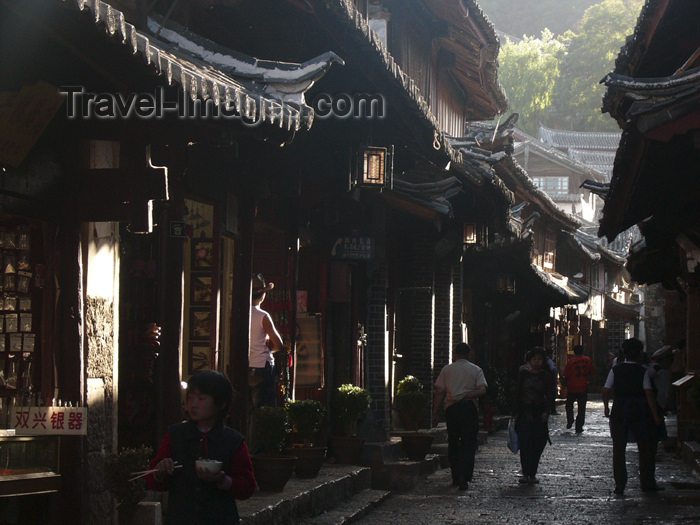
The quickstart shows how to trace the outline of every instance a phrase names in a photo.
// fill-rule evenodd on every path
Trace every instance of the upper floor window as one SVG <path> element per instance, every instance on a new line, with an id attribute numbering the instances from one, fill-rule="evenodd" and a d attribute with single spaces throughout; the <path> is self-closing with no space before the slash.
<path id="1" fill-rule="evenodd" d="M 370 3 L 368 7 L 368 12 L 369 26 L 377 35 L 387 49 L 388 49 L 388 43 L 389 21 L 391 16 L 389 11 L 380 4 L 376 3 Z"/>
<path id="2" fill-rule="evenodd" d="M 368 18 L 368 0 L 353 0 L 353 2 L 354 6 L 359 13 L 366 19 Z"/>
<path id="3" fill-rule="evenodd" d="M 600 270 L 598 266 L 599 265 L 593 265 L 590 270 L 590 283 L 592 288 L 595 289 L 599 289 L 600 287 L 600 280 L 599 276 Z"/>
<path id="4" fill-rule="evenodd" d="M 569 181 L 568 177 L 534 177 L 533 181 L 537 187 L 539 189 L 550 195 L 565 195 L 569 193 Z"/>
<path id="5" fill-rule="evenodd" d="M 556 241 L 557 241 L 556 232 L 553 230 L 549 229 L 546 231 L 544 249 L 543 268 L 548 272 L 553 272 L 555 267 Z"/>

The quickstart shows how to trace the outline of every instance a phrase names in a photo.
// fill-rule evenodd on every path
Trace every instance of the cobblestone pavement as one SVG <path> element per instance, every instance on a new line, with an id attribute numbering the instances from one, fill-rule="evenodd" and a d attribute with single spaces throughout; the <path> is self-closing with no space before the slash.
<path id="1" fill-rule="evenodd" d="M 612 442 L 609 436 L 608 421 L 603 415 L 603 406 L 601 400 L 589 400 L 586 425 L 581 435 L 565 429 L 566 421 L 563 405 L 558 407 L 559 415 L 551 415 L 549 432 L 554 446 L 547 446 L 541 460 L 538 475 L 540 485 L 519 485 L 517 481 L 520 474 L 519 455 L 514 455 L 506 448 L 506 432 L 502 430 L 490 436 L 487 444 L 477 451 L 474 479 L 466 492 L 451 486 L 450 469 L 443 469 L 433 474 L 411 492 L 394 495 L 358 523 L 365 525 L 408 524 L 568 524 L 700 524 L 700 479 L 675 451 L 669 452 L 660 447 L 657 459 L 657 480 L 666 490 L 656 493 L 642 493 L 639 487 L 636 444 L 628 444 L 627 457 L 629 481 L 624 497 L 613 495 L 612 462 Z"/>

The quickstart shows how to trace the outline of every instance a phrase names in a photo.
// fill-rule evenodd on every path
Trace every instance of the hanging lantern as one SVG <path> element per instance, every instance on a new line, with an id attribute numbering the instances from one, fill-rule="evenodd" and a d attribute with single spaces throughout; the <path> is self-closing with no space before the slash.
<path id="1" fill-rule="evenodd" d="M 477 244 L 477 230 L 476 223 L 472 222 L 465 222 L 463 226 L 463 245 L 472 244 Z"/>
<path id="2" fill-rule="evenodd" d="M 393 186 L 393 145 L 389 148 L 371 146 L 361 147 L 358 153 L 357 164 L 357 170 L 355 184 L 362 187 L 380 189 L 387 188 L 391 189 Z"/>

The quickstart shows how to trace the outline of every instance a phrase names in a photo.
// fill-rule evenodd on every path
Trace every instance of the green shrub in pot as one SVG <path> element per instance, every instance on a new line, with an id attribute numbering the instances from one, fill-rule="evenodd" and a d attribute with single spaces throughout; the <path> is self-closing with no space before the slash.
<path id="1" fill-rule="evenodd" d="M 305 446 L 312 446 L 314 436 L 325 416 L 326 410 L 324 406 L 321 402 L 314 400 L 295 400 L 287 402 L 286 409 L 292 426 Z"/>
<path id="2" fill-rule="evenodd" d="M 350 437 L 354 436 L 358 420 L 362 418 L 369 407 L 371 402 L 371 397 L 369 393 L 366 389 L 350 384 L 344 384 L 334 391 L 331 400 L 331 411 L 333 419 L 335 431 L 341 436 Z"/>
<path id="3" fill-rule="evenodd" d="M 113 496 L 117 500 L 120 519 L 129 522 L 138 509 L 140 503 L 144 498 L 146 494 L 145 478 L 128 481 L 133 477 L 133 473 L 147 469 L 150 460 L 153 454 L 152 448 L 145 446 L 137 448 L 125 448 L 118 452 L 108 455 L 105 460 L 105 476 L 106 486 Z"/>
<path id="4" fill-rule="evenodd" d="M 281 455 L 286 442 L 287 436 L 291 431 L 288 414 L 284 407 L 278 407 L 263 406 L 255 409 L 252 415 L 256 423 L 256 431 L 269 456 L 277 456 Z"/>
<path id="5" fill-rule="evenodd" d="M 400 381 L 397 386 L 397 391 L 394 398 L 394 405 L 399 413 L 404 429 L 418 431 L 420 423 L 427 415 L 430 409 L 430 394 L 423 391 L 423 385 L 416 377 L 409 375 Z"/>

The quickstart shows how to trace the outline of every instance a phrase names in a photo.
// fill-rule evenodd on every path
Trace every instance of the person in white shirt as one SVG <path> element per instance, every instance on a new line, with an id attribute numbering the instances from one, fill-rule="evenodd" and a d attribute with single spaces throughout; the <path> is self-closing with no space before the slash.
<path id="1" fill-rule="evenodd" d="M 487 384 L 482 369 L 467 360 L 472 348 L 468 344 L 463 342 L 455 345 L 453 352 L 453 362 L 442 369 L 435 383 L 435 392 L 433 408 L 433 424 L 437 425 L 439 410 L 444 401 L 448 438 L 448 455 L 453 485 L 458 485 L 460 490 L 468 490 L 468 482 L 472 480 L 478 433 L 478 424 L 477 399 L 486 393 Z"/>
<path id="2" fill-rule="evenodd" d="M 610 417 L 610 430 L 613 443 L 613 474 L 615 482 L 614 494 L 622 496 L 627 484 L 626 449 L 629 433 L 635 438 L 639 452 L 639 472 L 641 489 L 645 492 L 654 492 L 664 489 L 657 484 L 655 477 L 655 460 L 658 438 L 658 427 L 662 422 L 659 415 L 650 377 L 646 367 L 641 364 L 643 343 L 634 337 L 622 342 L 625 361 L 612 367 L 602 391 L 605 417 Z M 613 400 L 612 412 L 609 407 L 609 399 Z"/>
<path id="3" fill-rule="evenodd" d="M 273 354 L 283 350 L 283 344 L 282 339 L 273 322 L 269 313 L 262 309 L 261 305 L 266 296 L 266 292 L 274 288 L 274 282 L 266 283 L 262 274 L 253 274 L 251 288 L 252 292 L 250 316 L 249 361 L 248 385 L 249 389 L 249 431 L 248 440 L 251 454 L 260 454 L 266 452 L 257 435 L 252 412 L 257 408 L 263 406 L 276 406 L 276 394 L 275 371 Z"/>

